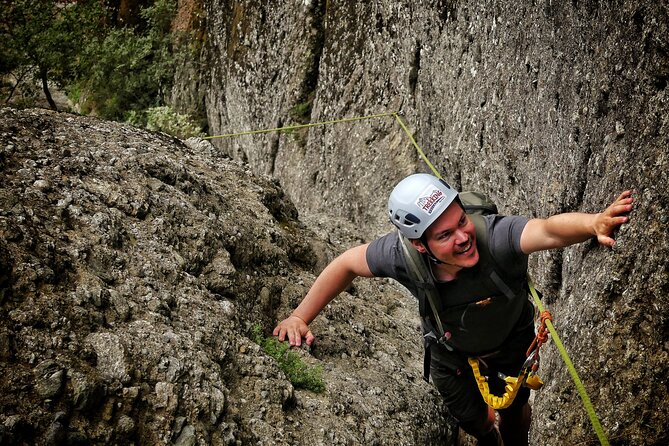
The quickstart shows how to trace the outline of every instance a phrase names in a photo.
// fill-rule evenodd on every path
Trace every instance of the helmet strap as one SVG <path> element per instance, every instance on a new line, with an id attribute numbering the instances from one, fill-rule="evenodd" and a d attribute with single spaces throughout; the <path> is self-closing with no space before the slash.
<path id="1" fill-rule="evenodd" d="M 426 253 L 428 257 L 433 263 L 438 264 L 442 264 L 443 262 L 436 258 L 436 257 L 432 252 L 427 241 L 427 237 L 423 234 L 419 239 L 425 249 L 426 249 Z"/>

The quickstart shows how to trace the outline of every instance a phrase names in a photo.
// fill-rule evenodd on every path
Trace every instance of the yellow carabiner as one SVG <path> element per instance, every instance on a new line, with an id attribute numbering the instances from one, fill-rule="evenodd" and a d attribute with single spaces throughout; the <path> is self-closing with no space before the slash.
<path id="1" fill-rule="evenodd" d="M 541 389 L 544 384 L 543 382 L 538 375 L 532 373 L 526 378 L 525 382 L 525 386 L 532 390 L 537 390 Z"/>

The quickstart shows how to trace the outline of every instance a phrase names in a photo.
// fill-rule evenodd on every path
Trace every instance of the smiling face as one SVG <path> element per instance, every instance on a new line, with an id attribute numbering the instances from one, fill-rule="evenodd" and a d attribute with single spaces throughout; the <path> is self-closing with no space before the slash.
<path id="1" fill-rule="evenodd" d="M 476 233 L 474 224 L 458 203 L 452 203 L 427 229 L 424 234 L 424 239 L 427 243 L 433 256 L 443 263 L 437 266 L 447 274 L 456 275 L 459 270 L 476 265 L 479 259 L 479 255 L 476 244 Z M 421 253 L 425 253 L 426 249 L 420 240 L 414 240 L 413 244 Z"/>

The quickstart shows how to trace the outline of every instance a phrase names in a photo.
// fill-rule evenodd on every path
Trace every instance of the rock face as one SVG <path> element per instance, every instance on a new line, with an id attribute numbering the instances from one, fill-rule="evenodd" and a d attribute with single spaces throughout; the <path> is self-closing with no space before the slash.
<path id="1" fill-rule="evenodd" d="M 47 111 L 1 109 L 0 118 L 0 443 L 5 444 L 405 444 L 444 444 L 452 434 L 435 392 L 421 379 L 421 345 L 413 301 L 384 280 L 360 282 L 327 308 L 314 327 L 320 340 L 313 351 L 299 351 L 306 362 L 323 365 L 326 390 L 322 395 L 293 387 L 273 359 L 249 338 L 255 326 L 267 332 L 300 301 L 316 274 L 333 255 L 358 239 L 345 226 L 327 228 L 333 245 L 306 228 L 276 182 L 251 172 L 245 165 L 222 156 L 210 144 L 200 141 L 183 142 L 122 125 Z"/>
<path id="2" fill-rule="evenodd" d="M 669 113 L 669 13 L 666 4 L 650 1 L 494 2 L 295 2 L 278 9 L 251 0 L 199 2 L 204 21 L 201 64 L 185 67 L 172 97 L 175 104 L 207 114 L 211 134 L 276 127 L 298 122 L 314 122 L 393 111 L 401 112 L 436 168 L 458 188 L 488 191 L 504 212 L 543 217 L 562 211 L 598 212 L 623 189 L 634 188 L 637 201 L 631 223 L 620 230 L 618 247 L 612 252 L 587 243 L 561 251 L 532 256 L 532 269 L 610 439 L 621 444 L 666 444 L 666 415 L 661 403 L 667 399 L 667 248 Z M 309 128 L 289 134 L 274 133 L 216 140 L 214 144 L 235 159 L 247 161 L 253 171 L 275 176 L 303 215 L 322 212 L 352 222 L 366 239 L 386 229 L 384 204 L 393 184 L 408 173 L 427 169 L 392 117 Z M 580 401 L 556 351 L 548 347 L 543 367 L 547 385 L 536 401 L 532 437 L 535 445 L 582 444 L 596 440 Z"/>

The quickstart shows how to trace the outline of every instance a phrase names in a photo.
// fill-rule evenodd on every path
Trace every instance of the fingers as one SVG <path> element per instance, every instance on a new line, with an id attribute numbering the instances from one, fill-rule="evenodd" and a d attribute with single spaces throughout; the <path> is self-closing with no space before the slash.
<path id="1" fill-rule="evenodd" d="M 632 209 L 633 205 L 632 204 L 632 198 L 613 203 L 609 208 L 609 213 L 613 215 L 617 215 L 625 213 L 629 213 Z"/>
<path id="2" fill-rule="evenodd" d="M 632 191 L 630 190 L 626 190 L 621 193 L 616 200 L 617 201 L 618 201 L 631 197 L 632 193 Z"/>
<path id="3" fill-rule="evenodd" d="M 630 220 L 628 216 L 622 214 L 627 214 L 632 211 L 634 199 L 633 199 L 631 190 L 625 190 L 618 197 L 609 207 L 606 212 L 610 218 L 611 217 L 615 226 L 625 223 Z"/>
<path id="4" fill-rule="evenodd" d="M 309 330 L 305 336 L 305 339 L 308 346 L 311 346 L 313 343 L 315 339 L 315 337 L 310 330 Z"/>
<path id="5" fill-rule="evenodd" d="M 291 331 L 289 334 L 289 344 L 292 346 L 297 346 L 297 347 L 301 346 L 302 335 L 296 330 L 295 331 Z"/>
<path id="6" fill-rule="evenodd" d="M 280 325 L 275 328 L 273 332 L 273 336 L 277 336 L 279 342 L 284 342 L 288 333 L 288 332 L 285 327 L 284 327 Z"/>
<path id="7" fill-rule="evenodd" d="M 631 203 L 629 204 L 615 204 L 611 205 L 608 209 L 608 214 L 611 216 L 617 216 L 617 215 L 629 213 L 632 209 L 632 205 Z"/>
<path id="8" fill-rule="evenodd" d="M 632 204 L 634 200 L 631 195 L 632 191 L 628 190 L 621 193 L 615 201 L 607 208 L 608 214 L 612 216 L 619 215 L 625 213 L 629 213 L 632 209 Z"/>
<path id="9" fill-rule="evenodd" d="M 625 216 L 620 216 L 612 218 L 612 223 L 614 227 L 616 227 L 628 222 L 629 221 L 629 217 Z"/>
<path id="10" fill-rule="evenodd" d="M 628 215 L 632 210 L 634 201 L 631 190 L 625 190 L 616 199 L 604 212 L 600 214 L 598 229 L 596 231 L 598 234 L 597 239 L 600 244 L 612 248 L 615 244 L 615 240 L 611 237 L 616 228 L 625 223 L 629 222 L 630 219 Z"/>
<path id="11" fill-rule="evenodd" d="M 273 336 L 277 337 L 278 341 L 284 342 L 287 337 L 292 346 L 292 339 L 294 339 L 294 335 L 290 332 L 292 331 L 286 322 L 286 319 L 277 325 L 274 329 L 272 333 Z"/>
<path id="12" fill-rule="evenodd" d="M 302 325 L 293 323 L 295 322 L 289 318 L 278 324 L 273 331 L 273 336 L 276 336 L 280 342 L 288 341 L 290 346 L 294 346 L 298 347 L 302 345 L 302 339 L 304 338 L 307 345 L 311 346 L 316 338 L 305 323 L 303 327 Z"/>
<path id="13" fill-rule="evenodd" d="M 302 339 L 304 339 L 307 345 L 310 346 L 314 343 L 315 337 L 311 331 L 305 325 L 306 333 L 303 329 L 296 330 L 293 334 L 293 338 L 290 342 L 290 345 L 298 347 L 302 345 Z"/>
<path id="14" fill-rule="evenodd" d="M 598 241 L 601 245 L 606 246 L 612 248 L 615 244 L 615 240 L 612 238 L 607 236 L 601 235 L 597 237 Z"/>

